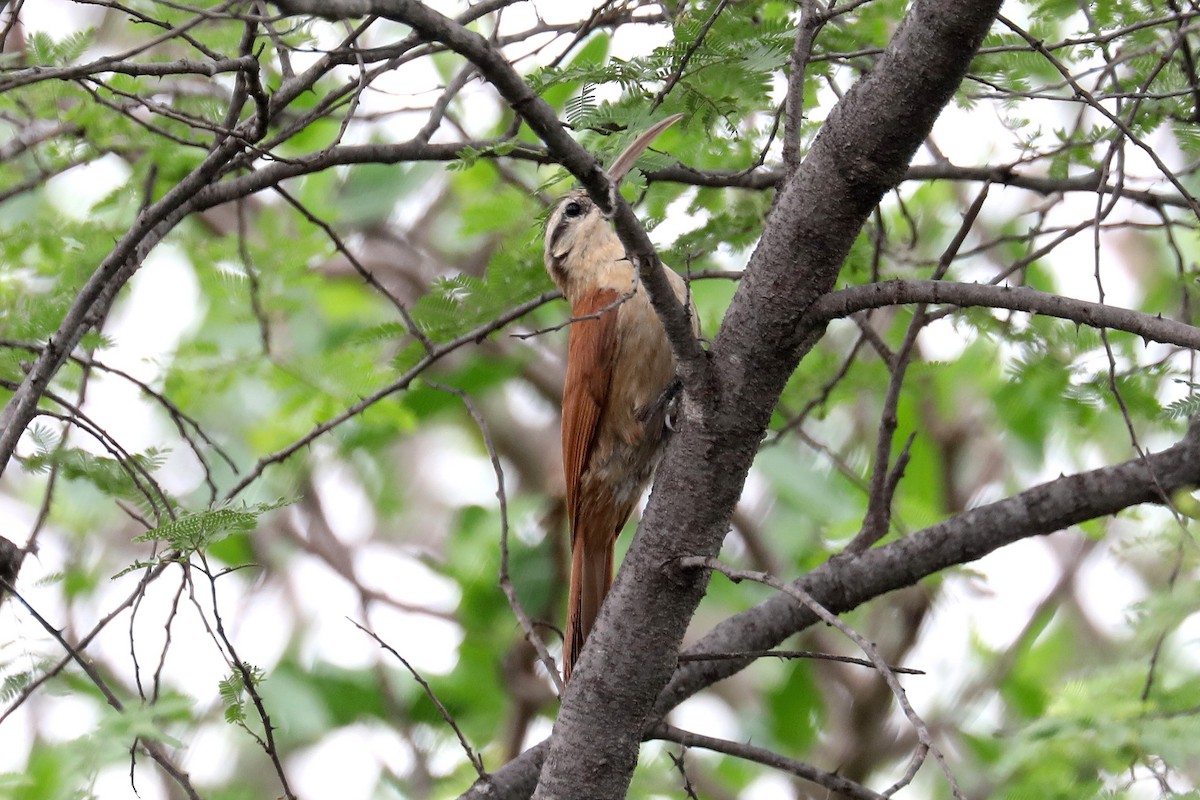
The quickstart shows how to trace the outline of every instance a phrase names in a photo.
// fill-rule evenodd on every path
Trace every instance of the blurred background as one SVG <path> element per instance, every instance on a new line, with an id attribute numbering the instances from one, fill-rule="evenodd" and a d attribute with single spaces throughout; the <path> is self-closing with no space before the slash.
<path id="1" fill-rule="evenodd" d="M 194 170 L 223 126 L 240 78 L 187 67 L 237 57 L 250 18 L 264 94 L 281 98 L 289 80 L 312 74 L 311 87 L 273 109 L 268 135 L 214 183 L 297 163 L 296 177 L 190 215 L 153 248 L 108 315 L 82 340 L 0 482 L 0 534 L 27 551 L 12 597 L 0 607 L 0 797 L 143 797 L 266 798 L 441 798 L 464 792 L 477 774 L 447 716 L 491 770 L 549 734 L 558 700 L 500 582 L 502 552 L 516 598 L 553 655 L 560 653 L 567 555 L 558 417 L 566 338 L 567 312 L 541 267 L 541 227 L 548 201 L 571 185 L 491 88 L 444 50 L 403 43 L 408 29 L 380 18 L 346 23 L 275 17 L 266 3 L 38 2 L 0 4 L 5 43 L 0 102 L 0 401 L 6 401 L 90 274 L 142 211 Z M 1045 44 L 1050 58 L 999 24 L 905 183 L 882 204 L 846 261 L 843 284 L 931 276 L 945 253 L 948 279 L 1021 285 L 1193 322 L 1197 242 L 1188 196 L 1197 164 L 1196 6 L 1035 2 L 1007 6 L 1010 21 Z M 913 436 L 888 535 L 893 538 L 1063 474 L 1127 460 L 1177 441 L 1197 404 L 1192 353 L 1035 316 L 982 309 L 931 309 L 931 320 L 899 307 L 835 321 L 785 391 L 725 543 L 724 561 L 793 579 L 840 550 L 861 527 L 889 381 L 901 381 L 892 459 Z M 846 615 L 894 663 L 924 671 L 903 681 L 968 797 L 1165 797 L 1195 791 L 1200 697 L 1195 545 L 1186 497 L 1174 512 L 1150 506 L 1021 543 Z M 800 8 L 779 2 L 636 3 L 511 3 L 475 22 L 601 158 L 619 152 L 649 114 L 687 113 L 643 159 L 628 192 L 667 263 L 689 276 L 706 335 L 714 336 L 767 214 L 780 157 L 779 106 Z M 900 777 L 917 741 L 881 679 L 867 668 L 825 661 L 765 659 L 682 704 L 670 718 L 678 727 L 767 747 L 882 790 Z M 827 790 L 755 764 L 696 750 L 648 742 L 630 797 L 827 798 Z M 873 0 L 831 14 L 809 55 L 803 136 L 807 145 L 839 98 L 875 64 L 907 5 Z M 715 578 L 688 639 L 772 593 Z M 787 647 L 862 656 L 832 629 L 815 629 Z M 947 797 L 950 790 L 930 763 L 910 796 Z M 189 776 L 185 785 L 132 746 L 140 737 Z M 119 64 L 176 64 L 168 75 L 143 74 Z M 408 159 L 394 146 L 409 140 L 431 146 Z M 64 643 L 86 655 L 94 676 L 72 663 Z"/>

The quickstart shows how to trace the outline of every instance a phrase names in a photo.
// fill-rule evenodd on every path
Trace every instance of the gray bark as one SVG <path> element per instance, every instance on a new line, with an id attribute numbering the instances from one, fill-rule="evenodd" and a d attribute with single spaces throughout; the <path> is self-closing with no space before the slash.
<path id="1" fill-rule="evenodd" d="M 658 697 L 674 673 L 678 647 L 707 583 L 707 574 L 674 570 L 671 565 L 686 556 L 716 556 L 779 394 L 801 358 L 818 338 L 804 323 L 808 306 L 832 289 L 841 264 L 866 219 L 886 191 L 901 180 L 912 157 L 955 90 L 1000 6 L 998 1 L 917 0 L 873 72 L 855 86 L 835 108 L 802 164 L 782 185 L 760 241 L 714 343 L 700 387 L 685 391 L 681 428 L 660 466 L 649 506 L 564 697 L 534 797 L 538 800 L 605 800 L 624 797 L 635 765 L 643 730 L 655 714 Z"/>

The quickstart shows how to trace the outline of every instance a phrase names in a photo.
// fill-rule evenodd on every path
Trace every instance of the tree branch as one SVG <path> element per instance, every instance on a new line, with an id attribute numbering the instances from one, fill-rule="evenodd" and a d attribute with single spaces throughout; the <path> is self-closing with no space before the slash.
<path id="1" fill-rule="evenodd" d="M 814 783 L 851 800 L 887 800 L 886 796 L 841 776 L 783 756 L 770 750 L 749 744 L 724 740 L 680 729 L 664 723 L 651 731 L 650 737 L 673 742 L 689 747 L 696 747 L 722 753 L 777 769 Z"/>
<path id="2" fill-rule="evenodd" d="M 686 556 L 715 556 L 783 386 L 815 338 L 799 328 L 806 308 L 832 287 L 841 265 L 863 223 L 884 194 L 904 176 L 907 165 L 962 78 L 1000 3 L 957 0 L 917 0 L 875 69 L 838 103 L 805 159 L 780 189 L 765 229 L 710 352 L 710 368 L 700 389 L 683 395 L 681 423 L 658 470 L 651 501 L 564 696 L 535 798 L 610 798 L 624 795 L 636 761 L 641 731 L 676 666 L 676 650 L 707 584 L 706 574 L 662 569 Z"/>
<path id="3" fill-rule="evenodd" d="M 194 210 L 190 203 L 196 193 L 216 177 L 220 171 L 247 143 L 261 138 L 263 120 L 253 117 L 238 125 L 238 135 L 225 138 L 213 147 L 201 163 L 192 170 L 160 199 L 140 212 L 130 229 L 116 244 L 79 291 L 56 332 L 48 341 L 20 386 L 0 413 L 0 476 L 5 470 L 25 429 L 36 413 L 37 404 L 54 376 L 86 332 L 107 314 L 120 290 L 140 267 L 146 256 L 176 224 Z"/>
<path id="4" fill-rule="evenodd" d="M 1047 293 L 1028 288 L 914 279 L 881 282 L 851 287 L 826 294 L 808 308 L 804 325 L 823 328 L 830 320 L 849 316 L 862 310 L 912 303 L 948 304 L 963 307 L 987 307 L 1042 314 L 1097 328 L 1115 329 L 1135 334 L 1148 340 L 1200 351 L 1200 328 L 1177 321 L 1137 311 Z"/>
<path id="5" fill-rule="evenodd" d="M 909 166 L 903 178 L 903 182 L 944 180 L 970 182 L 989 182 L 998 185 L 1024 189 L 1043 195 L 1070 192 L 1113 194 L 1119 192 L 1123 198 L 1154 208 L 1169 207 L 1190 208 L 1189 203 L 1178 195 L 1115 186 L 1105 182 L 1097 171 L 1063 178 L 1024 174 L 1016 170 L 1015 165 L 987 166 L 959 166 L 948 163 L 937 164 Z M 759 190 L 777 187 L 783 179 L 783 170 L 775 168 L 748 171 L 744 169 L 700 170 L 681 163 L 646 173 L 648 182 L 672 182 L 714 188 L 734 188 Z"/>
<path id="6" fill-rule="evenodd" d="M 629 205 L 620 195 L 594 157 L 566 133 L 553 108 L 534 92 L 492 43 L 455 21 L 414 0 L 275 0 L 276 5 L 289 14 L 308 14 L 335 19 L 375 14 L 407 25 L 424 38 L 442 43 L 474 64 L 483 78 L 489 81 L 546 145 L 551 155 L 579 180 L 599 207 L 611 215 L 617 233 L 631 261 L 637 266 L 640 278 L 667 333 L 686 389 L 694 390 L 705 367 L 704 353 L 693 334 L 687 310 L 678 302 L 661 269 L 657 252 Z"/>
<path id="7" fill-rule="evenodd" d="M 909 586 L 944 569 L 971 562 L 1016 541 L 1048 534 L 1143 503 L 1162 503 L 1165 496 L 1200 485 L 1200 425 L 1194 425 L 1179 443 L 1163 451 L 1115 465 L 1059 478 L 996 502 L 970 510 L 891 543 L 854 556 L 839 555 L 794 582 L 822 606 L 840 615 L 884 594 Z M 689 697 L 753 663 L 756 658 L 707 660 L 704 655 L 769 649 L 818 621 L 817 616 L 785 596 L 774 596 L 752 608 L 724 620 L 683 653 L 679 668 L 658 698 L 649 719 L 651 726 Z M 464 800 L 514 800 L 528 798 L 550 743 L 545 740 L 490 775 L 486 784 L 478 783 L 463 795 Z"/>
<path id="8" fill-rule="evenodd" d="M 911 758 L 905 775 L 885 793 L 889 796 L 902 787 L 908 785 L 928 754 L 932 753 L 942 769 L 956 800 L 962 800 L 962 795 L 955 778 L 935 742 L 928 726 L 912 706 L 895 673 L 879 654 L 875 645 L 845 623 L 816 600 L 795 582 L 789 584 L 765 572 L 734 569 L 714 558 L 691 557 L 680 561 L 679 568 L 704 568 L 719 572 L 735 582 L 749 580 L 765 584 L 791 597 L 824 623 L 837 629 L 853 641 L 867 657 L 888 686 L 904 714 L 917 732 L 918 745 Z"/>

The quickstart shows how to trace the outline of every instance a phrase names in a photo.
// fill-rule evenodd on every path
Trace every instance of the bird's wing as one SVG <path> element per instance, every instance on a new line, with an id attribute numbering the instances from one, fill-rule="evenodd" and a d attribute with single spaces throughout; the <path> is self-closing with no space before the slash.
<path id="1" fill-rule="evenodd" d="M 602 288 L 594 290 L 578 299 L 572 310 L 575 320 L 570 326 L 567 371 L 564 387 L 562 434 L 563 457 L 567 494 L 568 515 L 574 537 L 579 508 L 581 483 L 599 426 L 600 420 L 608 401 L 616 352 L 618 309 L 621 294 L 613 289 Z"/>

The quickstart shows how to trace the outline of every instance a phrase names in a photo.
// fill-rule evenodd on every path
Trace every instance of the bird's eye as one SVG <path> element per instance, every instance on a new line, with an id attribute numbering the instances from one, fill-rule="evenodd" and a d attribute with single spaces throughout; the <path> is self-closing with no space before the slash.
<path id="1" fill-rule="evenodd" d="M 570 201 L 564 206 L 563 215 L 568 218 L 578 218 L 583 212 L 583 207 L 578 201 Z"/>

